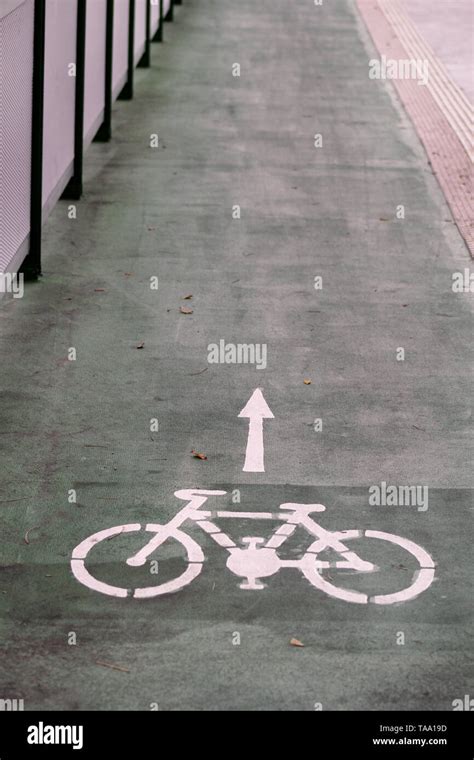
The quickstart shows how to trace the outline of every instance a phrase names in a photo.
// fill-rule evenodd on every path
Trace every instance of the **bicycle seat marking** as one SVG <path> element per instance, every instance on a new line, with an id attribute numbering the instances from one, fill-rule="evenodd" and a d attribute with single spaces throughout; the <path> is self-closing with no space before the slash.
<path id="1" fill-rule="evenodd" d="M 189 502 L 167 524 L 124 524 L 100 531 L 83 540 L 73 551 L 71 562 L 72 572 L 77 580 L 90 589 L 113 597 L 144 599 L 176 592 L 190 584 L 201 573 L 205 559 L 201 546 L 180 527 L 187 521 L 194 522 L 229 554 L 226 565 L 233 574 L 241 579 L 240 588 L 246 590 L 262 590 L 265 586 L 261 579 L 271 577 L 284 568 L 297 568 L 312 586 L 334 598 L 353 603 L 389 605 L 413 599 L 427 589 L 434 579 L 435 565 L 430 555 L 416 543 L 396 535 L 374 530 L 359 530 L 327 531 L 310 515 L 327 510 L 323 504 L 282 503 L 279 512 L 236 512 L 224 510 L 208 511 L 201 509 L 210 496 L 224 496 L 227 492 L 217 490 L 183 489 L 175 492 L 175 497 Z M 123 560 L 131 567 L 143 566 L 167 540 L 174 539 L 183 545 L 187 556 L 187 567 L 181 575 L 169 581 L 152 586 L 132 589 L 110 585 L 95 578 L 86 567 L 86 560 L 91 549 L 101 542 L 124 534 L 139 532 L 143 530 L 152 536 L 139 551 Z M 363 573 L 376 572 L 378 566 L 364 560 L 345 544 L 360 538 L 378 539 L 399 546 L 414 557 L 418 565 L 409 586 L 393 593 L 370 596 L 358 591 L 339 587 L 323 577 L 322 571 L 332 568 L 341 568 Z M 276 520 L 282 523 L 268 539 L 255 536 L 242 537 L 243 547 L 238 545 L 214 523 L 213 519 L 230 519 Z M 276 552 L 299 527 L 305 529 L 314 539 L 301 558 L 294 560 L 282 560 Z M 340 557 L 333 561 L 323 561 L 317 557 L 329 548 Z"/>

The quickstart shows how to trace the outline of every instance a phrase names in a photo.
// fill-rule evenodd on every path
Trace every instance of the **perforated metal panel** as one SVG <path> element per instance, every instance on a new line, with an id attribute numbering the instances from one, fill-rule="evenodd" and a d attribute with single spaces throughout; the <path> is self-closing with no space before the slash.
<path id="1" fill-rule="evenodd" d="M 6 272 L 16 267 L 15 255 L 29 234 L 30 214 L 31 135 L 32 123 L 32 97 L 34 6 L 33 0 L 26 0 L 20 6 L 10 12 L 0 20 L 0 225 L 0 272 Z"/>
<path id="2" fill-rule="evenodd" d="M 76 63 L 77 0 L 46 0 L 45 59 L 44 122 L 43 202 L 46 214 L 57 200 L 72 174 L 72 167 L 74 156 L 75 88 L 76 79 L 71 74 L 71 65 Z"/>
<path id="3" fill-rule="evenodd" d="M 107 0 L 88 0 L 86 15 L 86 44 L 85 67 L 84 116 L 84 125 L 85 145 L 88 145 L 102 122 L 105 103 L 106 33 L 107 9 Z"/>
<path id="4" fill-rule="evenodd" d="M 146 39 L 146 22 L 147 0 L 136 0 L 135 5 L 135 39 L 134 43 L 135 65 L 139 61 L 143 54 L 145 49 Z"/>
<path id="5" fill-rule="evenodd" d="M 129 0 L 115 0 L 114 11 L 113 59 L 113 93 L 115 99 L 126 82 L 128 69 L 128 41 L 129 19 L 130 5 Z"/>

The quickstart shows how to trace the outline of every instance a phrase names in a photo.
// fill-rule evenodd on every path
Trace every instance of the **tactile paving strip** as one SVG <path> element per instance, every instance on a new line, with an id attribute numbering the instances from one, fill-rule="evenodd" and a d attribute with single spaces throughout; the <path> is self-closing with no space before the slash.
<path id="1" fill-rule="evenodd" d="M 414 79 L 391 79 L 407 112 L 411 118 L 428 156 L 430 163 L 447 199 L 457 225 L 473 257 L 474 253 L 474 228 L 472 214 L 472 106 L 452 80 L 442 64 L 418 32 L 397 0 L 357 0 L 358 7 L 379 52 L 388 58 L 398 60 L 405 59 L 424 60 L 428 62 L 429 76 L 428 85 L 422 86 Z"/>

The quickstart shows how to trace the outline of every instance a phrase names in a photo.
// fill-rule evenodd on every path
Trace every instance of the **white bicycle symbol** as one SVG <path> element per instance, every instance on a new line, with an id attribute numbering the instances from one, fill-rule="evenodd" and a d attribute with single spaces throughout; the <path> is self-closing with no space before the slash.
<path id="1" fill-rule="evenodd" d="M 226 491 L 186 489 L 176 491 L 174 496 L 189 502 L 168 524 L 146 524 L 145 530 L 154 535 L 142 549 L 126 560 L 127 565 L 134 567 L 143 566 L 151 555 L 167 540 L 173 539 L 181 543 L 186 550 L 188 564 L 184 572 L 178 577 L 155 586 L 130 589 L 110 585 L 95 578 L 86 568 L 85 561 L 91 549 L 101 542 L 123 534 L 138 532 L 143 528 L 140 524 L 125 524 L 97 532 L 84 540 L 73 551 L 71 562 L 72 572 L 79 582 L 98 592 L 115 597 L 149 598 L 178 591 L 192 582 L 201 572 L 205 558 L 200 545 L 180 528 L 187 519 L 195 522 L 220 546 L 228 550 L 227 566 L 230 571 L 244 580 L 239 584 L 242 589 L 259 590 L 265 588 L 260 579 L 275 575 L 281 568 L 298 568 L 313 586 L 338 599 L 358 604 L 372 603 L 386 605 L 413 599 L 428 588 L 434 579 L 435 565 L 430 555 L 416 543 L 393 534 L 371 530 L 347 530 L 335 532 L 327 531 L 309 516 L 313 513 L 325 511 L 326 507 L 321 504 L 284 503 L 279 506 L 283 512 L 273 513 L 218 511 L 205 511 L 201 509 L 209 496 L 224 496 Z M 337 587 L 321 576 L 321 571 L 330 568 L 342 568 L 362 572 L 372 572 L 378 569 L 376 565 L 363 560 L 346 546 L 346 542 L 358 538 L 379 539 L 401 547 L 415 557 L 419 566 L 415 572 L 410 586 L 394 593 L 372 596 L 353 590 Z M 213 522 L 215 518 L 243 518 L 284 522 L 268 540 L 253 536 L 242 538 L 246 548 L 241 548 Z M 299 560 L 282 560 L 276 551 L 294 532 L 299 525 L 316 538 Z M 319 560 L 317 555 L 329 548 L 338 553 L 342 558 L 332 562 Z"/>

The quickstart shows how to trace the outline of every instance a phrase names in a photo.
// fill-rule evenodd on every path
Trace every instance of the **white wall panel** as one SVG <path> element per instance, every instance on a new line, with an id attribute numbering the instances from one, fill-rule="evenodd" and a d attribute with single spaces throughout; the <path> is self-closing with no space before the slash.
<path id="1" fill-rule="evenodd" d="M 70 75 L 70 67 L 76 60 L 77 0 L 46 0 L 45 58 L 44 123 L 43 205 L 47 213 L 59 196 L 72 175 L 72 167 L 74 156 L 75 92 L 76 77 Z"/>
<path id="2" fill-rule="evenodd" d="M 27 0 L 0 0 L 0 19 L 4 18 L 8 14 L 15 10 Z"/>
<path id="3" fill-rule="evenodd" d="M 169 10 L 171 5 L 171 0 L 163 0 L 163 13 L 164 17 L 165 17 Z"/>
<path id="4" fill-rule="evenodd" d="M 114 24 L 113 47 L 113 94 L 115 99 L 125 83 L 127 79 L 128 67 L 128 41 L 129 19 L 130 5 L 129 0 L 115 0 L 114 9 Z"/>
<path id="5" fill-rule="evenodd" d="M 86 39 L 85 72 L 84 115 L 84 126 L 85 144 L 88 145 L 102 122 L 105 104 L 105 81 L 107 0 L 88 0 L 86 14 Z"/>
<path id="6" fill-rule="evenodd" d="M 2 6 L 7 15 L 0 19 L 0 235 L 0 272 L 16 271 L 21 262 L 15 259 L 17 252 L 28 237 L 30 225 L 30 185 L 31 163 L 32 107 L 33 44 L 34 0 L 27 0 L 15 8 L 11 4 Z"/>
<path id="7" fill-rule="evenodd" d="M 151 6 L 151 29 L 150 38 L 153 38 L 157 31 L 159 26 L 160 16 L 160 7 L 159 0 L 150 0 Z"/>
<path id="8" fill-rule="evenodd" d="M 135 63 L 136 65 L 144 53 L 146 41 L 146 22 L 147 0 L 135 0 L 135 36 L 134 47 Z"/>

